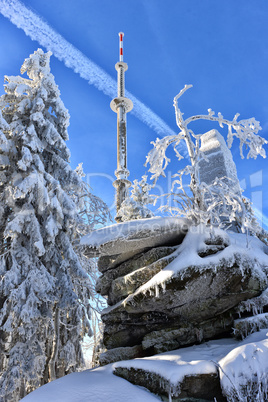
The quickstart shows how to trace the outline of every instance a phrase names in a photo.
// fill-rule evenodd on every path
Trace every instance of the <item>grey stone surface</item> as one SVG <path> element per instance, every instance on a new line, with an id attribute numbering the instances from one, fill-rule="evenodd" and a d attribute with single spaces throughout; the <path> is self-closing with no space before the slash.
<path id="1" fill-rule="evenodd" d="M 115 267 L 105 271 L 102 276 L 98 280 L 96 286 L 96 291 L 104 296 L 107 295 L 114 279 L 124 276 L 134 271 L 151 264 L 163 257 L 167 256 L 177 249 L 175 247 L 157 247 L 150 250 L 146 252 L 137 254 L 132 258 Z M 102 258 L 107 258 L 105 257 L 99 257 Z"/>
<path id="2" fill-rule="evenodd" d="M 258 314 L 251 317 L 249 317 L 242 319 L 235 320 L 234 323 L 233 327 L 234 335 L 237 339 L 243 339 L 245 338 L 252 333 L 256 332 L 262 329 L 268 328 L 268 313 L 261 313 L 263 314 Z"/>
<path id="3" fill-rule="evenodd" d="M 132 359 L 144 356 L 144 352 L 142 346 L 140 345 L 136 345 L 132 347 L 121 347 L 106 351 L 99 356 L 99 361 L 100 365 L 106 365 L 115 362 Z"/>
<path id="4" fill-rule="evenodd" d="M 127 275 L 119 277 L 112 282 L 111 287 L 108 294 L 108 304 L 112 306 L 127 296 L 135 292 L 137 288 L 141 286 L 148 281 L 155 275 L 167 266 L 171 262 L 176 258 L 173 255 L 160 259 L 149 265 L 143 267 L 134 271 Z"/>
<path id="5" fill-rule="evenodd" d="M 202 402 L 203 400 L 207 402 L 215 402 L 215 398 L 219 402 L 224 402 L 228 400 L 223 395 L 221 390 L 219 376 L 214 373 L 185 376 L 182 381 L 176 384 L 172 384 L 164 377 L 156 373 L 142 369 L 121 367 L 117 365 L 114 370 L 114 374 L 123 378 L 136 385 L 138 385 L 146 388 L 153 393 L 159 395 L 163 401 L 169 401 L 171 396 L 173 401 L 191 401 Z"/>
<path id="6" fill-rule="evenodd" d="M 268 288 L 262 292 L 260 296 L 253 298 L 249 300 L 243 301 L 237 306 L 236 310 L 238 314 L 239 315 L 240 315 L 246 312 L 247 314 L 250 312 L 253 314 L 258 314 L 264 312 L 264 310 L 268 311 Z"/>
<path id="7" fill-rule="evenodd" d="M 141 343 L 146 335 L 153 331 L 172 327 L 176 321 L 178 327 L 189 322 L 196 326 L 205 321 L 225 313 L 239 304 L 242 300 L 246 300 L 259 295 L 265 286 L 262 280 L 254 275 L 254 262 L 243 263 L 243 274 L 239 266 L 241 257 L 237 254 L 229 260 L 222 259 L 219 264 L 213 266 L 212 264 L 200 271 L 194 266 L 190 266 L 167 283 L 165 292 L 159 288 L 159 297 L 155 297 L 155 290 L 151 289 L 150 293 L 137 292 L 129 297 L 109 311 L 103 313 L 102 318 L 104 325 L 104 343 L 108 350 L 120 346 L 131 346 Z M 225 331 L 223 322 L 221 331 Z"/>
<path id="8" fill-rule="evenodd" d="M 114 268 L 127 261 L 132 259 L 132 257 L 134 258 L 141 253 L 142 254 L 148 250 L 146 249 L 142 248 L 138 250 L 132 250 L 126 253 L 108 256 L 109 255 L 102 256 L 98 258 L 98 270 L 103 273 L 110 269 Z"/>
<path id="9" fill-rule="evenodd" d="M 191 322 L 179 323 L 170 328 L 166 328 L 162 330 L 153 331 L 145 336 L 142 342 L 142 346 L 144 350 L 149 349 L 151 353 L 156 354 L 172 350 L 178 349 L 182 346 L 190 345 L 195 343 L 199 343 L 205 340 L 211 339 L 226 332 L 230 333 L 233 327 L 233 319 L 232 314 L 228 312 L 212 318 L 197 325 L 193 325 Z"/>

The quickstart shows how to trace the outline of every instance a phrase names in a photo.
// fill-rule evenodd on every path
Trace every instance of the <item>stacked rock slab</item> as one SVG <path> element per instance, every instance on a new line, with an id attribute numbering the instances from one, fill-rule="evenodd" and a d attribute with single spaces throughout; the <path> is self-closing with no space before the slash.
<path id="1" fill-rule="evenodd" d="M 162 287 L 157 286 L 144 289 L 145 285 L 169 264 L 180 262 L 178 252 L 187 239 L 188 221 L 178 218 L 152 218 L 117 224 L 117 231 L 113 227 L 101 229 L 84 241 L 85 252 L 88 256 L 99 255 L 98 265 L 101 275 L 97 283 L 97 291 L 102 295 L 107 297 L 109 307 L 102 312 L 102 319 L 104 326 L 103 342 L 107 351 L 100 356 L 100 363 L 105 364 L 117 361 L 146 356 L 175 349 L 231 333 L 236 315 L 235 308 L 240 302 L 259 295 L 264 287 L 261 278 L 253 275 L 254 264 L 245 260 L 241 271 L 241 255 L 237 253 L 229 254 L 213 263 L 206 264 L 206 257 L 223 252 L 229 246 L 227 238 L 219 236 L 208 237 L 198 252 L 198 266 L 203 264 L 202 270 L 197 269 L 194 263 L 189 265 L 180 273 L 174 276 Z"/>
<path id="2" fill-rule="evenodd" d="M 99 257 L 98 262 L 98 268 L 102 275 L 100 277 L 96 285 L 97 292 L 106 297 L 109 306 L 113 307 L 127 297 L 135 292 L 138 287 L 145 283 L 175 258 L 172 255 L 187 233 L 188 227 L 188 223 L 186 219 L 169 217 L 159 218 L 153 218 L 126 222 L 122 223 L 98 230 L 83 239 L 84 253 L 89 257 Z M 141 343 L 131 342 L 129 346 L 122 342 L 116 342 L 116 351 L 114 346 L 109 347 L 109 340 L 106 345 L 106 339 L 110 337 L 110 330 L 114 333 L 115 339 L 120 333 L 120 322 L 118 328 L 114 329 L 114 324 L 104 323 L 104 346 L 111 351 L 101 357 L 101 363 L 105 364 L 110 362 L 144 355 Z M 106 317 L 107 313 L 103 313 L 103 317 Z M 142 327 L 147 326 L 144 321 Z"/>

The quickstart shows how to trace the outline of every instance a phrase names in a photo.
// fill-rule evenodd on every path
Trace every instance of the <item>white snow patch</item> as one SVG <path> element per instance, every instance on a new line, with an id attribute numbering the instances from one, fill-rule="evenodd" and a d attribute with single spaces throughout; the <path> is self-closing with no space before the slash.
<path id="1" fill-rule="evenodd" d="M 83 402 L 87 401 L 98 402 L 134 402 L 141 401 L 148 402 L 160 400 L 160 399 L 145 390 L 135 386 L 127 381 L 112 374 L 112 366 L 106 366 L 106 367 L 88 370 L 78 373 L 73 373 L 43 386 L 26 396 L 22 401 L 29 402 L 45 402 L 49 401 L 58 402 Z"/>
<path id="2" fill-rule="evenodd" d="M 239 341 L 232 339 L 224 339 L 211 341 L 195 346 L 180 349 L 150 357 L 115 363 L 99 368 L 71 374 L 41 387 L 21 400 L 27 402 L 46 402 L 50 400 L 54 402 L 82 402 L 86 401 L 103 402 L 118 402 L 155 401 L 161 399 L 140 388 L 126 381 L 113 375 L 113 370 L 117 367 L 138 368 L 157 373 L 175 385 L 182 381 L 185 375 L 189 375 L 215 373 L 220 364 L 221 382 L 225 390 L 229 390 L 230 380 L 238 388 L 255 373 L 259 376 L 268 372 L 268 328 L 251 335 L 245 341 Z"/>
<path id="3" fill-rule="evenodd" d="M 244 402 L 255 399 L 260 402 L 267 401 L 268 395 L 268 380 L 267 376 L 268 370 L 268 338 L 257 342 L 247 343 L 232 350 L 229 354 L 219 361 L 221 385 L 226 394 L 236 396 L 238 396 L 240 401 Z"/>

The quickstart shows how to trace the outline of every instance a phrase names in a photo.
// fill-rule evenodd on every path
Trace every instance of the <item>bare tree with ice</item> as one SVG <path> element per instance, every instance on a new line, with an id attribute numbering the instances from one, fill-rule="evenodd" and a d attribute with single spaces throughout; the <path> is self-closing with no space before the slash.
<path id="1" fill-rule="evenodd" d="M 169 197 L 174 196 L 176 200 L 176 205 L 171 207 L 167 206 L 163 208 L 173 213 L 186 216 L 195 224 L 202 223 L 214 225 L 222 225 L 222 217 L 226 218 L 229 223 L 237 222 L 243 232 L 247 228 L 254 232 L 260 231 L 259 229 L 248 201 L 232 190 L 232 179 L 227 177 L 218 177 L 209 185 L 203 182 L 199 183 L 199 168 L 200 160 L 206 157 L 200 149 L 200 140 L 201 134 L 195 134 L 188 126 L 193 122 L 199 120 L 205 120 L 218 123 L 220 127 L 227 126 L 228 130 L 227 142 L 229 149 L 232 145 L 234 137 L 238 138 L 240 142 L 240 152 L 241 158 L 244 158 L 244 149 L 248 149 L 247 158 L 255 158 L 260 154 L 264 159 L 266 155 L 263 145 L 268 142 L 257 133 L 261 130 L 260 123 L 253 118 L 242 120 L 238 120 L 240 114 L 236 114 L 232 120 L 227 120 L 219 112 L 217 116 L 210 108 L 207 115 L 195 115 L 184 119 L 183 114 L 178 106 L 178 100 L 192 85 L 186 85 L 174 99 L 174 104 L 176 120 L 177 125 L 180 130 L 179 134 L 167 136 L 161 139 L 157 138 L 153 144 L 154 146 L 147 156 L 146 164 L 150 165 L 149 172 L 151 173 L 155 183 L 161 175 L 165 177 L 165 170 L 171 160 L 166 155 L 167 148 L 172 145 L 179 161 L 184 158 L 179 151 L 178 147 L 181 141 L 185 141 L 189 155 L 190 163 L 173 176 L 174 178 L 171 191 L 167 196 Z M 183 177 L 189 174 L 191 179 L 189 187 L 192 194 L 191 196 L 183 184 Z"/>

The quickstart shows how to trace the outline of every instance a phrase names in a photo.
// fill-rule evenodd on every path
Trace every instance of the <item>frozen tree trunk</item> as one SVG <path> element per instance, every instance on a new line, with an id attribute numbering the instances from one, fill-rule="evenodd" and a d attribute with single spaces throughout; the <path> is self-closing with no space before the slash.
<path id="1" fill-rule="evenodd" d="M 54 336 L 52 348 L 52 352 L 51 357 L 49 363 L 49 381 L 54 381 L 56 378 L 56 370 L 55 365 L 56 367 L 56 361 L 58 353 L 59 345 L 59 310 L 56 304 L 54 311 Z"/>

